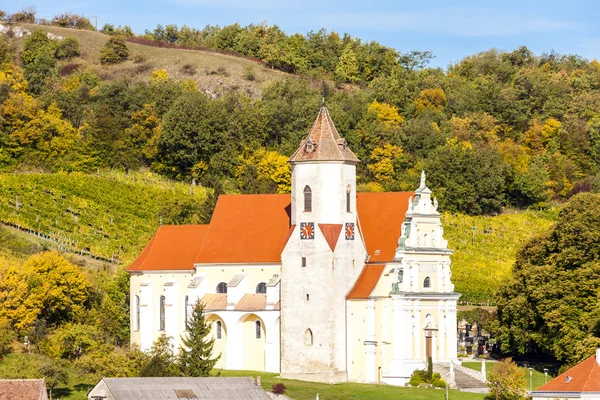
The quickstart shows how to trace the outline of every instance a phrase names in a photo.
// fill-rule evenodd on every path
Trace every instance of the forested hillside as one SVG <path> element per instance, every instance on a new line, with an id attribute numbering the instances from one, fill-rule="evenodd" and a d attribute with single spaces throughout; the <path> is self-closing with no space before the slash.
<path id="1" fill-rule="evenodd" d="M 326 101 L 337 126 L 361 160 L 359 180 L 362 190 L 413 190 L 421 169 L 427 172 L 431 186 L 445 211 L 485 214 L 499 213 L 503 207 L 545 207 L 550 201 L 565 199 L 580 191 L 597 190 L 600 149 L 600 64 L 574 56 L 552 54 L 534 55 L 524 47 L 505 53 L 494 50 L 471 56 L 444 70 L 425 68 L 423 54 L 401 54 L 390 49 L 326 32 L 287 36 L 266 34 L 276 27 L 207 28 L 194 36 L 206 38 L 197 45 L 229 50 L 227 43 L 241 43 L 246 35 L 259 37 L 259 49 L 267 48 L 265 40 L 280 49 L 300 49 L 296 56 L 309 66 L 289 70 L 301 75 L 270 80 L 251 93 L 233 85 L 216 92 L 200 89 L 195 81 L 162 69 L 147 72 L 146 79 L 111 79 L 114 66 L 136 57 L 135 50 L 115 35 L 106 37 L 108 47 L 88 46 L 88 35 L 81 35 L 78 40 L 51 40 L 42 33 L 23 39 L 2 37 L 0 115 L 1 166 L 4 170 L 87 171 L 108 168 L 136 169 L 145 167 L 169 177 L 213 185 L 220 180 L 228 190 L 244 192 L 287 191 L 287 158 L 309 129 L 321 100 L 320 89 L 313 79 L 317 75 L 328 81 Z M 372 69 L 373 75 L 338 80 L 335 70 L 349 62 L 341 50 L 354 47 L 357 53 L 383 55 L 383 59 L 357 55 L 358 71 Z M 179 43 L 182 29 L 168 39 L 155 32 L 145 37 Z M 331 59 L 331 66 L 321 71 L 311 60 L 326 57 Z M 154 51 L 193 51 L 145 47 Z M 227 33 L 231 40 L 216 40 Z"/>

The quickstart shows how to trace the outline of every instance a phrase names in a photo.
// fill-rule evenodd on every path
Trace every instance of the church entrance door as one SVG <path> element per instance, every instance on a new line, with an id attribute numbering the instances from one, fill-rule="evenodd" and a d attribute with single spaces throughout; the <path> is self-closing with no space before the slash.
<path id="1" fill-rule="evenodd" d="M 432 357 L 432 337 L 430 332 L 429 331 L 426 337 L 426 347 L 425 351 L 426 359 L 429 359 L 429 357 Z"/>

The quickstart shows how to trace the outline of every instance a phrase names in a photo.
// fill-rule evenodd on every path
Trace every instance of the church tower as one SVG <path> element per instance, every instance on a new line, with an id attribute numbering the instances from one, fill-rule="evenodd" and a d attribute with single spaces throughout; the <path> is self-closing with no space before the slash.
<path id="1" fill-rule="evenodd" d="M 347 380 L 346 329 L 346 296 L 353 286 L 365 263 L 366 252 L 359 229 L 356 208 L 356 166 L 359 160 L 348 147 L 347 141 L 339 135 L 324 103 L 309 133 L 289 160 L 292 167 L 291 220 L 292 227 L 289 239 L 282 253 L 281 300 L 281 377 L 328 382 L 341 382 Z"/>

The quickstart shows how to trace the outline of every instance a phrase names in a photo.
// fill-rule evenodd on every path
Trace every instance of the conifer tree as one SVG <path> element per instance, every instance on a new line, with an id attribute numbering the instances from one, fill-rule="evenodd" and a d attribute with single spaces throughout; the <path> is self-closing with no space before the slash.
<path id="1" fill-rule="evenodd" d="M 206 321 L 204 313 L 204 306 L 199 300 L 193 307 L 192 311 L 188 318 L 186 325 L 188 331 L 181 337 L 183 345 L 180 348 L 179 362 L 181 371 L 187 376 L 208 376 L 221 355 L 220 354 L 215 358 L 211 358 L 214 345 L 214 338 L 208 338 L 210 331 L 210 324 Z"/>

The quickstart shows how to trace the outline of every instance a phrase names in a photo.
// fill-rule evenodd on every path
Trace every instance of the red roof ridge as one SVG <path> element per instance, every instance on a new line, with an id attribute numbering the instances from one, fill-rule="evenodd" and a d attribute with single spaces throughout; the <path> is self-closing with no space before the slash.
<path id="1" fill-rule="evenodd" d="M 559 393 L 566 392 L 578 393 L 589 392 L 600 392 L 600 367 L 597 362 L 595 354 L 569 369 L 547 383 L 538 388 L 535 392 L 555 392 Z M 566 377 L 572 377 L 567 383 Z"/>

